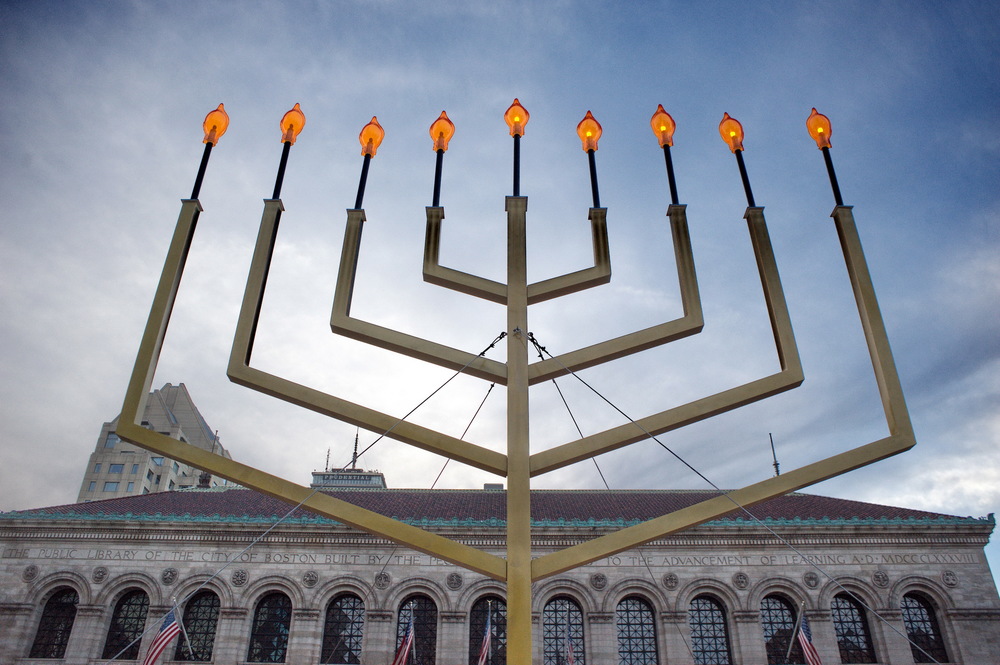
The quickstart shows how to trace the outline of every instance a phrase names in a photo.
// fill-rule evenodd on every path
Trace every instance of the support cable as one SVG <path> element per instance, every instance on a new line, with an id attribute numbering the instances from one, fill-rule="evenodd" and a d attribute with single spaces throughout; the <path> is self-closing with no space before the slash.
<path id="1" fill-rule="evenodd" d="M 730 492 L 722 489 L 701 472 L 627 414 L 609 399 L 598 391 L 575 372 L 566 366 L 537 341 L 533 334 L 529 331 L 527 337 L 540 353 L 545 353 L 566 372 L 574 377 L 617 412 L 638 428 L 680 462 L 728 500 L 736 507 L 764 529 L 779 542 L 799 556 L 809 565 L 857 602 L 881 622 L 927 657 L 931 663 L 939 663 L 935 658 L 867 604 L 856 594 L 845 587 L 827 571 L 813 561 L 791 543 L 780 535 L 771 527 L 731 496 Z"/>
<path id="2" fill-rule="evenodd" d="M 204 588 L 244 554 L 256 545 L 311 498 L 321 490 L 316 488 L 264 531 L 195 589 L 187 594 L 179 601 L 175 599 L 170 609 L 176 612 L 180 610 L 184 603 Z M 450 377 L 380 435 L 360 453 L 351 459 L 356 459 L 368 451 L 397 427 L 472 364 L 477 358 L 482 357 L 506 336 L 506 332 L 501 332 L 486 348 L 470 360 Z M 160 623 L 154 623 L 105 662 L 109 663 L 116 660 L 135 644 L 140 642 L 146 634 L 159 629 Z M 348 465 L 344 465 L 339 471 L 345 471 Z"/>
<path id="3" fill-rule="evenodd" d="M 580 437 L 585 437 L 564 395 L 555 378 L 551 381 L 560 397 Z M 625 515 L 618 502 L 617 496 L 611 493 L 611 489 L 597 461 L 596 456 L 591 459 L 606 489 L 609 493 L 609 497 L 623 515 Z M 647 560 L 642 551 L 641 546 L 637 546 L 635 550 L 650 576 L 652 583 L 656 587 L 656 579 Z M 681 630 L 677 622 L 672 622 L 676 629 L 678 634 L 691 656 L 693 663 L 697 659 L 688 641 Z M 545 359 L 535 339 L 531 338 L 540 359 Z"/>

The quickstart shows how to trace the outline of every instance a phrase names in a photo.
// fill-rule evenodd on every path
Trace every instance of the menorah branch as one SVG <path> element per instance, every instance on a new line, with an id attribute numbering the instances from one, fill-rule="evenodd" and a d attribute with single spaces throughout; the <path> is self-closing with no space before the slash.
<path id="1" fill-rule="evenodd" d="M 533 385 L 565 375 L 570 371 L 578 371 L 665 344 L 700 332 L 703 326 L 703 316 L 686 215 L 686 205 L 672 206 L 668 209 L 683 314 L 680 318 L 550 358 L 532 363 L 529 367 L 529 383 Z"/>
<path id="2" fill-rule="evenodd" d="M 532 456 L 532 475 L 537 476 L 568 465 L 630 444 L 648 437 L 685 426 L 743 406 L 795 387 L 803 381 L 803 375 L 785 299 L 766 226 L 762 208 L 749 208 L 745 216 L 750 234 L 781 368 L 781 372 L 658 413 L 639 420 L 639 425 L 627 424 L 537 453 Z M 617 350 L 612 346 L 608 353 L 613 353 Z"/>
<path id="3" fill-rule="evenodd" d="M 341 261 L 330 324 L 333 332 L 386 349 L 454 370 L 460 370 L 466 374 L 503 385 L 507 383 L 507 370 L 504 364 L 467 352 L 351 317 L 350 310 L 361 243 L 363 224 L 365 217 L 363 210 L 349 210 Z"/>

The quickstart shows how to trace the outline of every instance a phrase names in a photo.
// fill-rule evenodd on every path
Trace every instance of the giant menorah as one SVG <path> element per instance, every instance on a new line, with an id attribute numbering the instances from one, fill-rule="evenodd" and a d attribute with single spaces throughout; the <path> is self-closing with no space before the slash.
<path id="1" fill-rule="evenodd" d="M 274 397 L 489 472 L 507 479 L 506 556 L 489 553 L 357 506 L 145 428 L 140 423 L 201 207 L 198 196 L 210 154 L 230 122 L 222 106 L 205 117 L 205 149 L 191 197 L 182 206 L 122 408 L 117 434 L 127 441 L 357 528 L 435 556 L 507 584 L 507 654 L 510 663 L 532 663 L 531 583 L 640 545 L 733 511 L 810 485 L 909 449 L 916 443 L 850 206 L 843 205 L 830 155 L 830 121 L 813 109 L 806 126 L 823 153 L 836 203 L 833 214 L 890 432 L 886 437 L 679 510 L 534 559 L 531 554 L 530 486 L 534 477 L 737 408 L 799 386 L 803 374 L 763 212 L 754 202 L 742 153 L 743 127 L 726 113 L 720 126 L 720 134 L 736 157 L 748 202 L 745 214 L 781 370 L 752 381 L 532 455 L 530 442 L 529 393 L 530 386 L 701 332 L 703 318 L 684 205 L 678 203 L 670 151 L 675 121 L 659 106 L 650 124 L 663 150 L 672 199 L 668 210 L 683 310 L 682 317 L 570 352 L 530 362 L 529 306 L 611 281 L 605 209 L 600 206 L 595 161 L 601 126 L 589 111 L 577 130 L 589 160 L 593 200 L 589 213 L 593 239 L 593 266 L 533 284 L 527 282 L 526 237 L 527 197 L 520 196 L 520 142 L 530 115 L 516 99 L 504 116 L 514 141 L 513 195 L 506 198 L 508 252 L 505 284 L 442 266 L 438 257 L 445 210 L 439 204 L 442 160 L 455 127 L 443 112 L 429 130 L 437 157 L 433 202 L 427 209 L 423 275 L 425 281 L 506 306 L 506 362 L 500 362 L 350 316 L 365 213 L 362 205 L 368 168 L 385 134 L 375 118 L 360 132 L 364 163 L 355 206 L 349 211 L 331 318 L 333 332 L 507 387 L 507 443 L 505 455 L 251 367 L 251 355 L 283 204 L 279 197 L 289 152 L 306 121 L 298 104 L 281 119 L 283 149 L 273 196 L 266 200 L 228 366 L 230 380 Z"/>

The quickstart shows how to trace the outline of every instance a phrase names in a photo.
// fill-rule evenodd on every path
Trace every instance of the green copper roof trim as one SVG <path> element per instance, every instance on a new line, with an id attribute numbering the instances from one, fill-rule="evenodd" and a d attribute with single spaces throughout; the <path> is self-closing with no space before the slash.
<path id="1" fill-rule="evenodd" d="M 190 515 L 114 513 L 110 514 L 66 512 L 60 513 L 46 513 L 30 511 L 0 513 L 0 519 L 26 520 L 132 521 L 237 524 L 270 524 L 276 521 L 277 516 L 250 516 Z M 994 514 L 990 513 L 987 517 L 893 518 L 763 518 L 759 521 L 770 526 L 904 526 L 996 524 Z M 468 518 L 420 518 L 401 520 L 409 524 L 422 527 L 501 528 L 505 526 L 505 520 L 500 518 L 476 519 Z M 532 526 L 542 528 L 596 528 L 607 527 L 620 528 L 638 524 L 642 520 L 606 519 L 560 519 L 532 520 Z M 293 524 L 339 524 L 334 520 L 312 514 L 285 518 L 282 523 Z M 740 517 L 706 522 L 705 526 L 753 526 L 757 521 Z"/>

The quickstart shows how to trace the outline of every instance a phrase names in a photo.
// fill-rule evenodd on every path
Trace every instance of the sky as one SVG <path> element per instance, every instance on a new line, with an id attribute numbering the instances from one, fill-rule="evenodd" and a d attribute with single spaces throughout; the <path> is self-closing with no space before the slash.
<path id="1" fill-rule="evenodd" d="M 452 372 L 333 335 L 328 322 L 346 217 L 354 202 L 362 161 L 357 133 L 375 115 L 387 134 L 371 165 L 364 204 L 367 214 L 352 315 L 477 354 L 505 328 L 504 308 L 421 281 L 425 209 L 431 202 L 435 158 L 427 128 L 444 109 L 457 127 L 442 168 L 443 265 L 504 282 L 505 196 L 511 194 L 512 142 L 501 116 L 516 96 L 532 115 L 521 144 L 521 194 L 528 196 L 529 280 L 537 281 L 589 266 L 589 169 L 574 128 L 589 109 L 604 127 L 595 161 L 611 244 L 612 283 L 531 307 L 528 327 L 550 352 L 563 352 L 676 318 L 681 312 L 666 210 L 670 200 L 663 160 L 648 120 L 661 103 L 678 123 L 672 152 L 680 201 L 686 205 L 705 316 L 703 333 L 580 373 L 582 378 L 630 417 L 645 416 L 770 374 L 779 368 L 745 224 L 746 203 L 736 162 L 716 129 L 725 111 L 742 122 L 747 170 L 757 203 L 764 207 L 806 377 L 801 388 L 660 437 L 662 442 L 719 487 L 740 487 L 772 475 L 771 436 L 783 471 L 883 438 L 887 430 L 831 215 L 834 203 L 821 154 L 805 131 L 812 106 L 832 119 L 832 153 L 845 203 L 853 206 L 918 440 L 912 451 L 807 489 L 821 494 L 978 518 L 1000 510 L 1000 134 L 996 130 L 1000 105 L 1000 5 L 988 2 L 550 3 L 370 2 L 0 2 L 0 368 L 0 511 L 74 502 L 102 424 L 117 416 L 181 201 L 189 195 L 203 149 L 201 120 L 221 102 L 232 121 L 211 157 L 200 198 L 204 207 L 153 386 L 183 382 L 233 458 L 306 485 L 313 470 L 350 463 L 356 429 L 228 382 L 226 366 L 264 198 L 270 198 L 281 150 L 279 119 L 299 102 L 308 122 L 291 151 L 281 197 L 285 205 L 252 362 L 257 368 L 401 417 L 451 377 Z M 596 488 L 630 488 L 705 488 L 704 481 L 648 440 L 535 479 L 535 488 Z M 504 394 L 476 378 L 457 377 L 414 413 L 412 421 L 504 451 Z M 551 382 L 531 389 L 532 451 L 576 439 L 573 417 L 586 435 L 621 424 L 621 416 L 571 376 L 559 379 L 570 413 Z M 363 455 L 360 466 L 383 471 L 391 487 L 476 488 L 504 480 L 384 438 Z M 995 574 L 1000 568 L 1000 545 L 986 548 Z M 378 436 L 361 431 L 362 448 Z M 488 356 L 505 361 L 503 344 Z"/>

